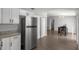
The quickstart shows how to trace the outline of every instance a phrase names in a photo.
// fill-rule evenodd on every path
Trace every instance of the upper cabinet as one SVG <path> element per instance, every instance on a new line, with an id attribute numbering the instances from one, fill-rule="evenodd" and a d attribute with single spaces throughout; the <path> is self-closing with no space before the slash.
<path id="1" fill-rule="evenodd" d="M 19 24 L 19 9 L 17 8 L 2 8 L 2 24 Z"/>
<path id="2" fill-rule="evenodd" d="M 1 7 L 0 9 L 0 25 L 1 23 Z"/>
<path id="3" fill-rule="evenodd" d="M 9 8 L 3 8 L 2 11 L 2 24 L 11 24 L 12 23 L 11 18 L 11 9 Z"/>
<path id="4" fill-rule="evenodd" d="M 0 24 L 19 24 L 19 15 L 28 16 L 29 17 L 33 16 L 33 13 L 19 8 L 1 8 L 0 11 Z"/>
<path id="5" fill-rule="evenodd" d="M 13 24 L 18 24 L 19 22 L 19 14 L 20 12 L 18 8 L 12 8 L 11 10 L 12 20 Z"/>
<path id="6" fill-rule="evenodd" d="M 22 9 L 20 9 L 20 15 L 26 16 L 26 11 Z"/>

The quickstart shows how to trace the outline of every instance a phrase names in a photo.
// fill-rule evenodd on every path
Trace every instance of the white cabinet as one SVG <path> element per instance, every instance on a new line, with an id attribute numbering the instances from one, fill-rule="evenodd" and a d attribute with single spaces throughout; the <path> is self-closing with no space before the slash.
<path id="1" fill-rule="evenodd" d="M 20 50 L 21 48 L 21 36 L 19 35 L 15 35 L 17 36 L 13 36 L 6 38 L 4 38 L 0 39 L 1 41 L 0 42 L 1 42 L 0 46 L 1 50 Z"/>
<path id="2" fill-rule="evenodd" d="M 19 12 L 20 12 L 18 8 L 12 8 L 11 10 L 12 14 L 11 12 L 12 18 L 12 23 L 15 24 L 19 24 Z"/>
<path id="3" fill-rule="evenodd" d="M 11 9 L 9 8 L 3 8 L 2 11 L 2 23 L 5 24 L 11 24 L 12 20 L 11 22 Z"/>
<path id="4" fill-rule="evenodd" d="M 9 42 L 10 44 L 9 38 L 2 38 L 4 39 L 0 39 L 2 40 L 1 43 L 1 50 L 9 50 L 10 48 L 10 46 Z"/>
<path id="5" fill-rule="evenodd" d="M 17 45 L 18 43 L 17 42 L 17 38 L 15 37 L 11 37 L 11 50 L 17 50 L 18 49 Z"/>
<path id="6" fill-rule="evenodd" d="M 17 35 L 17 41 L 18 45 L 17 43 L 18 49 L 19 50 L 21 50 L 21 36 L 19 35 Z"/>
<path id="7" fill-rule="evenodd" d="M 1 17 L 2 19 L 1 14 L 1 7 L 0 10 L 0 25 L 1 23 Z"/>
<path id="8" fill-rule="evenodd" d="M 17 8 L 2 8 L 2 23 L 5 24 L 19 24 L 19 9 Z"/>
<path id="9" fill-rule="evenodd" d="M 20 15 L 26 16 L 26 10 L 20 9 Z"/>
<path id="10" fill-rule="evenodd" d="M 11 43 L 12 47 L 11 45 L 11 50 L 20 50 L 21 49 L 21 45 L 20 42 L 21 44 L 20 37 L 21 36 L 13 36 L 15 37 L 11 37 Z"/>

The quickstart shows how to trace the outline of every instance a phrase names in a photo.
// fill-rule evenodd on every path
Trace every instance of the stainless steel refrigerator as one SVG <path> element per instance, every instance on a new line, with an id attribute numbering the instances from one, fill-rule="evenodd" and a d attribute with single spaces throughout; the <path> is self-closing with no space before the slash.
<path id="1" fill-rule="evenodd" d="M 25 42 L 27 43 L 26 46 L 28 43 L 28 47 L 27 45 L 26 48 L 31 49 L 35 48 L 37 44 L 37 18 L 35 17 L 31 17 L 28 19 L 26 19 L 26 40 L 29 40 Z"/>
<path id="2" fill-rule="evenodd" d="M 35 48 L 37 45 L 37 18 L 35 17 L 31 17 L 27 18 L 28 17 L 20 19 L 21 21 L 21 44 L 22 42 L 21 46 L 22 44 L 22 49 L 25 50 L 29 50 Z M 26 20 L 23 20 L 24 19 Z"/>

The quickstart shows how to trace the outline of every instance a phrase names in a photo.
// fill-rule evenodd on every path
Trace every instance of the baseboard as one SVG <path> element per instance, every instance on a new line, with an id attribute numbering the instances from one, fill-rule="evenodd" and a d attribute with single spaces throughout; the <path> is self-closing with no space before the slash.
<path id="1" fill-rule="evenodd" d="M 42 37 L 48 36 L 47 35 L 47 33 L 46 33 L 41 36 Z"/>
<path id="2" fill-rule="evenodd" d="M 67 32 L 69 33 L 67 34 L 71 34 L 72 36 L 72 34 L 76 35 L 76 33 Z"/>
<path id="3" fill-rule="evenodd" d="M 72 34 L 76 35 L 76 33 L 74 33 L 68 32 L 68 34 L 72 35 Z M 58 33 L 58 31 L 54 31 L 54 33 Z"/>

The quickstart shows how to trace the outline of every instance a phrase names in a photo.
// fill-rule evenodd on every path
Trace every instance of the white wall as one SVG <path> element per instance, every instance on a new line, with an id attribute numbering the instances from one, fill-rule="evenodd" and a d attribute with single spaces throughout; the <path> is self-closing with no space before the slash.
<path id="1" fill-rule="evenodd" d="M 76 33 L 76 16 L 63 16 L 65 17 L 59 16 L 51 16 L 49 17 L 52 21 L 54 18 L 55 22 L 54 27 L 55 27 L 55 31 L 58 31 L 58 27 L 62 26 L 66 24 L 68 29 L 68 32 L 71 32 Z"/>
<path id="2" fill-rule="evenodd" d="M 77 18 L 77 27 L 76 25 L 77 31 L 76 30 L 77 33 L 77 38 L 78 50 L 79 48 L 79 13 L 76 18 Z"/>
<path id="3" fill-rule="evenodd" d="M 41 37 L 47 36 L 47 17 L 41 17 Z"/>
<path id="4" fill-rule="evenodd" d="M 48 17 L 47 18 L 47 30 L 51 30 L 51 22 L 52 18 Z"/>
<path id="5" fill-rule="evenodd" d="M 40 17 L 38 17 L 37 24 L 37 39 L 40 39 Z"/>
<path id="6" fill-rule="evenodd" d="M 76 35 L 77 40 L 78 48 L 79 51 L 79 12 L 78 10 L 76 17 L 77 21 L 76 22 L 76 30 L 77 36 Z"/>
<path id="7" fill-rule="evenodd" d="M 37 23 L 37 38 L 39 39 L 45 36 L 47 36 L 47 17 L 40 17 L 39 15 Z"/>

